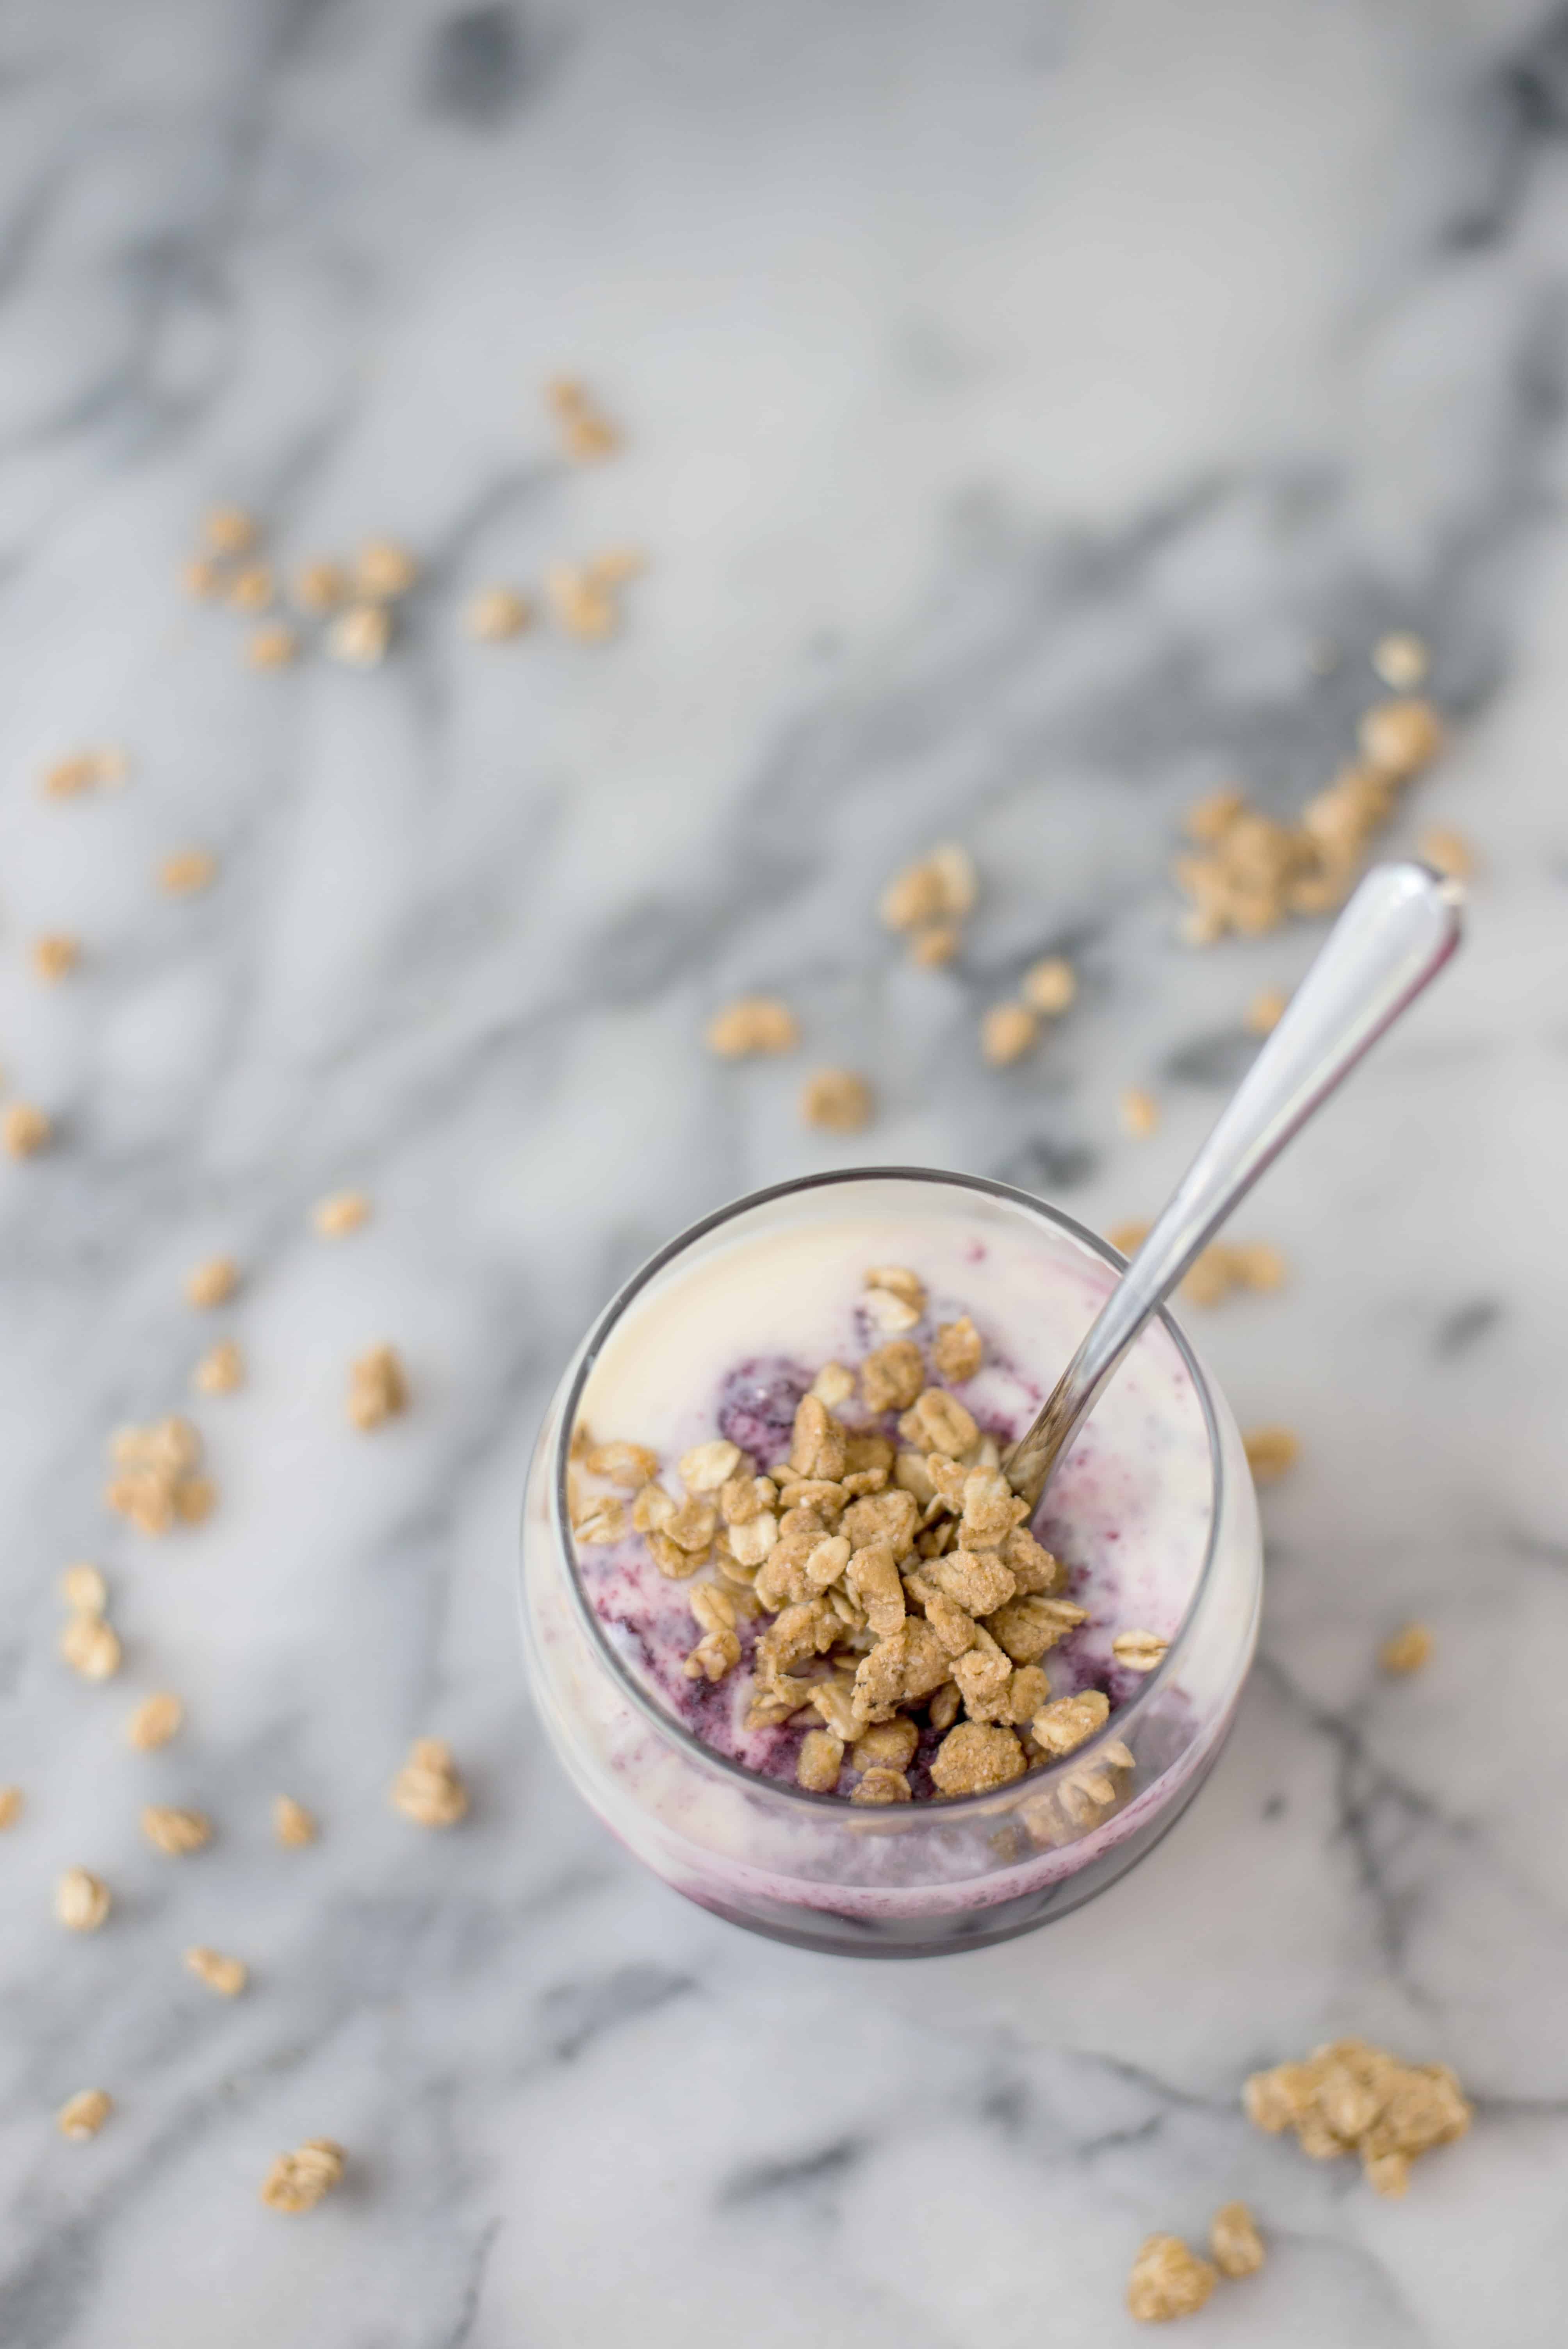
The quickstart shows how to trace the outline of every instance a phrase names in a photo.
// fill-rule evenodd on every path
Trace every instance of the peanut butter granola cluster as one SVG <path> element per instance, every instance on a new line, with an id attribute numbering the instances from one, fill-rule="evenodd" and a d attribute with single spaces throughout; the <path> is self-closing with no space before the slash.
<path id="1" fill-rule="evenodd" d="M 747 1664 L 750 1679 L 746 1730 L 801 1730 L 795 1775 L 802 1788 L 875 1806 L 910 1801 L 928 1785 L 937 1797 L 989 1791 L 1076 1752 L 1106 1725 L 1109 1700 L 1097 1688 L 1055 1696 L 1042 1658 L 1086 1620 L 1086 1609 L 1063 1595 L 1065 1568 L 1029 1534 L 1028 1509 L 1002 1474 L 997 1444 L 945 1381 L 964 1385 L 982 1368 L 985 1342 L 967 1315 L 935 1328 L 923 1346 L 913 1333 L 926 1319 L 927 1294 L 918 1275 L 903 1266 L 874 1266 L 866 1275 L 862 1310 L 885 1337 L 853 1370 L 830 1361 L 797 1403 L 788 1454 L 763 1465 L 723 1435 L 696 1445 L 679 1459 L 680 1494 L 661 1479 L 657 1454 L 632 1442 L 595 1443 L 581 1425 L 573 1440 L 570 1490 L 573 1536 L 580 1546 L 609 1547 L 639 1534 L 662 1574 L 686 1583 L 697 1635 L 684 1666 L 688 1678 L 717 1683 Z M 1037 1840 L 1062 1841 L 1114 1805 L 1133 1755 L 1116 1740 L 1028 1830 Z M 1151 1633 L 1129 1632 L 1143 1670 L 1153 1669 L 1165 1645 Z"/>
<path id="2" fill-rule="evenodd" d="M 1292 2129 L 1305 2153 L 1322 2160 L 1355 2151 L 1359 2157 L 1367 2181 L 1381 2195 L 1398 2198 L 1407 2191 L 1410 2165 L 1418 2156 L 1465 2135 L 1472 2114 L 1454 2073 L 1445 2064 L 1411 2065 L 1360 2039 L 1346 2039 L 1320 2047 L 1305 2062 L 1288 2063 L 1252 2075 L 1245 2083 L 1243 2104 L 1253 2123 L 1271 2135 Z"/>

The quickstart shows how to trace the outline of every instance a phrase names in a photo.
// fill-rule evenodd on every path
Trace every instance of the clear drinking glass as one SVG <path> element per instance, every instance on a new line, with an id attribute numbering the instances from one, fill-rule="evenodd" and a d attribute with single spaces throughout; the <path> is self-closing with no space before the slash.
<path id="1" fill-rule="evenodd" d="M 758 1193 L 701 1221 L 654 1257 L 616 1295 L 587 1336 L 554 1392 L 532 1455 L 523 1513 L 522 1592 L 525 1644 L 534 1695 L 554 1746 L 581 1795 L 629 1850 L 679 1892 L 732 1922 L 808 1949 L 884 1956 L 941 1954 L 1003 1940 L 1068 1913 L 1116 1880 L 1157 1843 L 1191 1802 L 1222 1749 L 1254 1651 L 1261 1597 L 1261 1541 L 1253 1485 L 1234 1418 L 1173 1319 L 1161 1313 L 1135 1349 L 1173 1349 L 1198 1401 L 1208 1444 L 1208 1536 L 1190 1601 L 1163 1660 L 1088 1744 L 993 1792 L 874 1808 L 760 1776 L 702 1744 L 628 1668 L 587 1599 L 574 1563 L 566 1498 L 569 1441 L 594 1362 L 626 1318 L 733 1241 L 780 1234 L 846 1211 L 960 1220 L 996 1239 L 1055 1250 L 1103 1296 L 1123 1262 L 1109 1245 L 1061 1213 L 1006 1185 L 932 1170 L 870 1169 L 803 1179 Z"/>

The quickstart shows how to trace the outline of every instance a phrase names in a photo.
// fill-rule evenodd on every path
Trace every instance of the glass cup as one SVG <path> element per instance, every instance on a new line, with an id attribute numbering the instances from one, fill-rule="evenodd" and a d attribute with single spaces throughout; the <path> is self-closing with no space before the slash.
<path id="1" fill-rule="evenodd" d="M 1055 1250 L 1099 1299 L 1115 1282 L 1123 1260 L 1108 1244 L 1061 1213 L 1004 1184 L 930 1170 L 870 1169 L 801 1179 L 752 1195 L 697 1224 L 655 1256 L 616 1295 L 587 1336 L 552 1398 L 531 1463 L 523 1515 L 522 1612 L 531 1688 L 552 1743 L 577 1790 L 627 1848 L 671 1886 L 710 1911 L 770 1937 L 828 1952 L 893 1956 L 942 1954 L 1001 1941 L 1070 1912 L 1125 1874 L 1181 1817 L 1222 1750 L 1254 1650 L 1261 1600 L 1262 1549 L 1254 1493 L 1236 1422 L 1177 1325 L 1163 1312 L 1138 1341 L 1180 1361 L 1200 1406 L 1208 1448 L 1208 1533 L 1189 1604 L 1163 1660 L 1085 1746 L 993 1792 L 883 1807 L 863 1806 L 757 1775 L 702 1744 L 628 1668 L 587 1598 L 574 1563 L 566 1498 L 570 1437 L 594 1364 L 625 1318 L 737 1239 L 762 1237 L 850 1212 L 957 1220 L 1006 1242 Z"/>

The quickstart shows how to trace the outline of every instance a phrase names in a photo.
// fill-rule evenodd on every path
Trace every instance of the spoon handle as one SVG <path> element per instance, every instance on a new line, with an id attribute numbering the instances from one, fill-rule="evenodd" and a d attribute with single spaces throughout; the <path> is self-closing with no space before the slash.
<path id="1" fill-rule="evenodd" d="M 1462 888 L 1418 863 L 1404 862 L 1375 866 L 1352 895 L 1278 1024 L 1099 1313 L 1038 1416 L 1010 1454 L 1005 1467 L 1016 1491 L 1035 1506 L 1061 1456 L 1129 1347 L 1203 1247 L 1274 1158 L 1449 959 L 1460 942 Z"/>

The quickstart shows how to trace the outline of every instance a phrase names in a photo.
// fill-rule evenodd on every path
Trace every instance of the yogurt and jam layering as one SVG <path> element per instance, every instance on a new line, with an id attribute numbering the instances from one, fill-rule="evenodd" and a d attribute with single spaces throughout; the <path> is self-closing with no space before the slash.
<path id="1" fill-rule="evenodd" d="M 657 1258 L 615 1303 L 562 1385 L 536 1455 L 526 1531 L 525 1591 L 535 1683 L 562 1755 L 600 1815 L 667 1880 L 719 1912 L 814 1946 L 917 1951 L 998 1939 L 1073 1907 L 1130 1865 L 1179 1813 L 1217 1751 L 1253 1650 L 1259 1576 L 1256 1516 L 1235 1426 L 1169 1321 L 1150 1325 L 1082 1431 L 1033 1525 L 1000 1468 L 1116 1277 L 1100 1244 L 1022 1195 L 955 1176 L 867 1172 L 789 1186 L 731 1208 Z"/>

